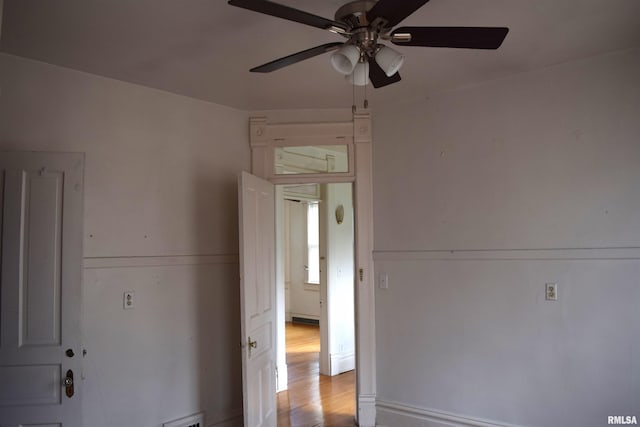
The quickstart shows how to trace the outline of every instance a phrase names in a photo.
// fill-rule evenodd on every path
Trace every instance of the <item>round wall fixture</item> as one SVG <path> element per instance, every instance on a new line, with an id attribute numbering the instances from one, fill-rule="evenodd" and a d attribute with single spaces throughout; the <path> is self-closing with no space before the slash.
<path id="1" fill-rule="evenodd" d="M 338 224 L 342 224 L 344 219 L 344 208 L 342 204 L 341 204 L 337 206 L 335 210 L 335 215 L 337 223 Z"/>

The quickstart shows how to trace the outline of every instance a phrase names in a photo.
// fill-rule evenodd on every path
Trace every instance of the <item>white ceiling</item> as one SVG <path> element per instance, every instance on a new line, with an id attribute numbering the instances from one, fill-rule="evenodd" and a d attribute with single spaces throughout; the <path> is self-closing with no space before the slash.
<path id="1" fill-rule="evenodd" d="M 223 0 L 5 0 L 0 51 L 246 110 L 343 107 L 351 106 L 353 89 L 330 65 L 329 55 L 322 55 L 269 74 L 248 73 L 250 68 L 289 54 L 328 42 L 344 40 L 329 32 L 230 6 Z M 384 88 L 368 90 L 370 102 L 392 104 L 409 98 L 426 97 L 435 92 L 452 89 L 598 54 L 640 46 L 640 0 L 432 0 L 399 25 L 470 26 L 506 26 L 511 29 L 502 47 L 496 51 L 405 47 L 395 47 L 407 56 L 401 71 L 402 81 Z M 284 4 L 329 18 L 343 2 L 339 0 L 279 0 Z"/>

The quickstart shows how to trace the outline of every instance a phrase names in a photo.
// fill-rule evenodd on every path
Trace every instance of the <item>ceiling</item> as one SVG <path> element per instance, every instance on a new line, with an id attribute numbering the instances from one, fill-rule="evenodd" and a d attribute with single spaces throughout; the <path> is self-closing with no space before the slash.
<path id="1" fill-rule="evenodd" d="M 4 0 L 4 7 L 0 51 L 246 110 L 348 107 L 352 105 L 353 89 L 330 65 L 329 55 L 322 55 L 269 74 L 249 73 L 250 68 L 289 54 L 325 43 L 344 39 L 329 32 L 230 6 L 223 0 Z M 518 73 L 608 52 L 640 46 L 640 0 L 432 0 L 400 24 L 402 25 L 465 26 L 506 26 L 511 29 L 501 48 L 495 51 L 409 47 L 393 47 L 406 55 L 401 82 L 379 89 L 367 88 L 371 105 L 391 104 Z M 284 4 L 332 19 L 336 9 L 345 2 L 338 0 L 279 0 Z M 361 100 L 365 92 L 360 87 L 356 95 Z"/>

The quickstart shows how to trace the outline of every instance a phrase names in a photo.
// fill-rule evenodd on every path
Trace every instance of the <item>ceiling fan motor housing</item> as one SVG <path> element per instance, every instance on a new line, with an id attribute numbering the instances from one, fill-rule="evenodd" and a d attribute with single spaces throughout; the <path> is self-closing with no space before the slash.
<path id="1" fill-rule="evenodd" d="M 370 23 L 367 18 L 367 13 L 376 3 L 376 1 L 370 0 L 358 0 L 345 4 L 336 11 L 335 16 L 336 21 L 345 23 L 350 29 L 355 29 L 359 27 L 368 27 Z"/>
<path id="2" fill-rule="evenodd" d="M 336 21 L 344 23 L 350 31 L 349 42 L 358 47 L 362 53 L 362 62 L 367 58 L 374 57 L 379 48 L 378 43 L 378 39 L 380 32 L 379 26 L 372 26 L 367 17 L 367 12 L 378 2 L 371 0 L 357 0 L 344 5 L 337 10 L 335 16 Z"/>

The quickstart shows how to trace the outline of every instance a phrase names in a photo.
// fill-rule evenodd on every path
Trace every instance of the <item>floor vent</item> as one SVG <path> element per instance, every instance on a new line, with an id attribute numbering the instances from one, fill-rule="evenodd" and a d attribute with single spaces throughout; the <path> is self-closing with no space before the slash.
<path id="1" fill-rule="evenodd" d="M 204 420 L 204 413 L 201 412 L 166 423 L 163 424 L 163 427 L 205 427 Z"/>
<path id="2" fill-rule="evenodd" d="M 311 319 L 299 317 L 292 317 L 292 323 L 302 324 L 313 325 L 319 325 L 319 320 L 315 319 Z"/>

